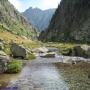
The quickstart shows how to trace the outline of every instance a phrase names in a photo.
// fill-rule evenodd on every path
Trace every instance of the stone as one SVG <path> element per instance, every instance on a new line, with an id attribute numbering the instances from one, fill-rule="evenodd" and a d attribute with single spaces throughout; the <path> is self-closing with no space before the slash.
<path id="1" fill-rule="evenodd" d="M 11 47 L 11 50 L 13 57 L 25 59 L 23 58 L 26 58 L 27 54 L 27 51 L 25 47 L 17 44 L 15 43 L 13 43 Z"/>
<path id="2" fill-rule="evenodd" d="M 86 45 L 83 45 L 81 46 L 83 50 L 85 50 L 86 57 L 89 58 L 90 58 L 90 46 Z"/>
<path id="3" fill-rule="evenodd" d="M 47 58 L 54 58 L 55 57 L 55 53 L 53 52 L 49 53 L 46 53 L 40 56 L 40 57 Z"/>
<path id="4" fill-rule="evenodd" d="M 11 52 L 13 57 L 23 59 L 27 59 L 28 56 L 32 55 L 32 51 L 31 53 L 30 49 L 24 47 L 24 46 L 16 44 L 17 43 L 13 43 L 11 46 Z"/>
<path id="5" fill-rule="evenodd" d="M 2 42 L 0 42 L 0 50 L 4 50 L 4 46 Z"/>
<path id="6" fill-rule="evenodd" d="M 75 46 L 73 49 L 73 55 L 76 56 L 82 57 L 85 56 L 85 51 L 82 47 L 81 49 L 81 46 Z"/>
<path id="7" fill-rule="evenodd" d="M 73 64 L 77 64 L 81 62 L 85 62 L 88 61 L 84 58 L 80 57 L 76 57 L 64 56 L 63 63 Z"/>
<path id="8" fill-rule="evenodd" d="M 4 51 L 0 51 L 0 55 L 5 56 L 6 56 L 6 53 Z"/>
<path id="9" fill-rule="evenodd" d="M 90 58 L 90 47 L 86 52 L 87 58 Z"/>
<path id="10" fill-rule="evenodd" d="M 38 53 L 47 53 L 48 51 L 49 50 L 45 47 L 39 47 L 41 48 L 37 48 L 33 50 L 33 52 Z"/>
<path id="11" fill-rule="evenodd" d="M 2 73 L 6 71 L 7 69 L 7 63 L 11 61 L 10 60 L 9 56 L 5 55 L 7 56 L 1 56 L 0 54 L 0 73 Z"/>
<path id="12" fill-rule="evenodd" d="M 51 47 L 51 49 L 49 46 L 48 51 L 49 52 L 59 52 L 58 48 Z"/>
<path id="13" fill-rule="evenodd" d="M 68 49 L 68 50 L 63 52 L 62 54 L 66 56 L 78 56 L 79 57 L 90 58 L 90 46 L 86 45 L 79 45 L 72 48 L 73 49 Z"/>

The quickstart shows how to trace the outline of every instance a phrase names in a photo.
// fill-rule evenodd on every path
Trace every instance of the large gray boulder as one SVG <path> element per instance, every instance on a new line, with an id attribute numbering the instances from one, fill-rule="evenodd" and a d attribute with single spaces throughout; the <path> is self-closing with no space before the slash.
<path id="1" fill-rule="evenodd" d="M 27 54 L 28 53 L 26 48 L 23 46 L 19 45 L 15 43 L 13 43 L 11 47 L 11 50 L 13 57 L 18 58 L 22 58 L 22 59 L 26 58 Z"/>
<path id="2" fill-rule="evenodd" d="M 76 46 L 74 47 L 72 52 L 72 56 L 77 56 L 81 57 L 90 58 L 90 46 L 86 45 L 82 45 L 80 46 Z"/>
<path id="3" fill-rule="evenodd" d="M 40 57 L 47 58 L 55 58 L 56 53 L 55 52 L 51 52 L 49 53 L 45 53 L 41 55 L 40 56 Z"/>
<path id="4" fill-rule="evenodd" d="M 78 56 L 79 57 L 90 58 L 90 46 L 88 45 L 78 45 L 74 46 L 73 48 L 71 48 L 61 51 L 61 54 L 65 56 Z"/>
<path id="5" fill-rule="evenodd" d="M 85 51 L 81 46 L 76 46 L 73 48 L 72 55 L 73 56 L 85 57 L 86 56 Z"/>

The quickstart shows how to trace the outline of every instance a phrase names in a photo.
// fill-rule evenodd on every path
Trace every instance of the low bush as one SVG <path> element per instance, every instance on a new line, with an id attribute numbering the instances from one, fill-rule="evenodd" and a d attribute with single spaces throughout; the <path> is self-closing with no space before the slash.
<path id="1" fill-rule="evenodd" d="M 26 58 L 28 60 L 32 60 L 36 58 L 37 57 L 33 54 L 28 54 Z"/>
<path id="2" fill-rule="evenodd" d="M 7 66 L 7 70 L 6 73 L 11 73 L 11 74 L 20 72 L 22 68 L 22 61 L 18 61 L 14 60 L 10 62 L 9 62 Z"/>

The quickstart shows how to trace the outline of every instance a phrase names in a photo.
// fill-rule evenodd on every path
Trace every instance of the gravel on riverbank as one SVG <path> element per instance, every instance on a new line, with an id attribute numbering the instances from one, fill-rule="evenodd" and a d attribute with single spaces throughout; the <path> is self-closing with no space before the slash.
<path id="1" fill-rule="evenodd" d="M 90 90 L 90 63 L 80 62 L 80 63 L 72 65 L 70 64 L 57 63 L 55 64 L 58 69 L 58 71 L 59 69 L 61 73 L 62 71 L 62 76 L 63 76 L 66 83 L 68 83 L 69 89 L 70 90 Z"/>

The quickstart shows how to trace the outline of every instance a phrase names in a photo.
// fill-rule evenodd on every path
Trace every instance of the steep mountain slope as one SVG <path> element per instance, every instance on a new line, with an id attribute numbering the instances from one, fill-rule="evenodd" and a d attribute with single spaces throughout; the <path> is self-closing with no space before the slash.
<path id="1" fill-rule="evenodd" d="M 75 42 L 90 43 L 90 0 L 62 0 L 51 21 L 49 26 L 47 30 L 41 33 L 39 39 L 46 41 L 57 41 L 61 42 L 59 41 L 71 42 Z"/>
<path id="2" fill-rule="evenodd" d="M 42 10 L 37 8 L 34 8 L 30 7 L 30 8 L 26 10 L 23 14 L 29 21 L 31 21 L 32 24 L 40 31 L 41 31 L 47 28 L 49 24 L 53 14 L 54 14 L 55 10 L 55 9 Z"/>
<path id="3" fill-rule="evenodd" d="M 36 32 L 34 27 L 29 23 L 27 21 L 14 7 L 11 3 L 10 5 L 10 2 L 7 0 L 0 0 L 0 26 L 5 27 L 7 31 L 12 32 L 14 34 L 20 35 L 21 36 L 25 36 L 29 38 L 34 38 L 36 36 Z"/>

